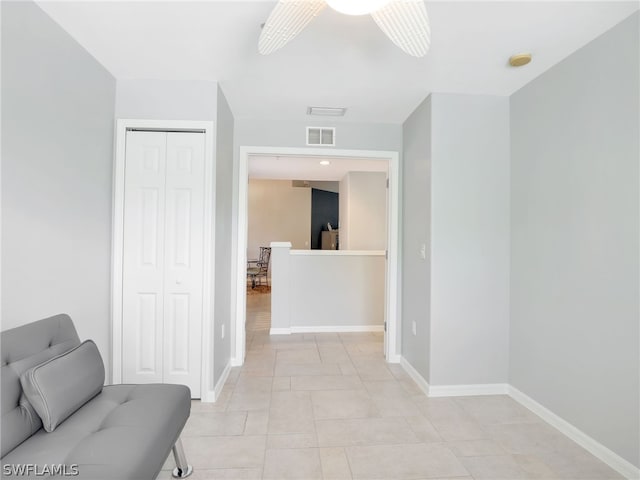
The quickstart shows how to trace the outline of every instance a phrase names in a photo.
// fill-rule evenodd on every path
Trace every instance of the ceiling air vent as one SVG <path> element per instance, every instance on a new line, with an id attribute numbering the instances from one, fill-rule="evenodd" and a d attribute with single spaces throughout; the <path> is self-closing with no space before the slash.
<path id="1" fill-rule="evenodd" d="M 324 116 L 345 116 L 347 109 L 344 107 L 315 107 L 309 106 L 311 107 L 307 107 L 307 115 Z"/>
<path id="2" fill-rule="evenodd" d="M 307 146 L 335 146 L 335 127 L 307 127 Z"/>

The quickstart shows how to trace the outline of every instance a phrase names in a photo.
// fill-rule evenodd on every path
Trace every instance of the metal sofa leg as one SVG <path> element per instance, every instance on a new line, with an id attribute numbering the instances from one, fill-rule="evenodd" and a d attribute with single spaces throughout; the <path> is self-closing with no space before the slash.
<path id="1" fill-rule="evenodd" d="M 188 464 L 180 438 L 179 437 L 172 449 L 176 466 L 172 473 L 172 477 L 181 479 L 189 477 L 193 471 L 193 467 Z"/>

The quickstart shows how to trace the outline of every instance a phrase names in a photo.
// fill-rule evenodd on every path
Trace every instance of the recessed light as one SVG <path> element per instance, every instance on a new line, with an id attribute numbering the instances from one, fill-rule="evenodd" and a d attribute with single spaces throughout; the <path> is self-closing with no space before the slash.
<path id="1" fill-rule="evenodd" d="M 518 67 L 523 66 L 531 62 L 532 56 L 530 53 L 520 53 L 522 54 L 517 54 L 510 57 L 509 60 L 509 64 L 514 67 Z"/>
<path id="2" fill-rule="evenodd" d="M 319 162 L 320 164 L 320 165 L 324 166 L 328 166 L 332 163 L 331 162 L 327 160 L 323 160 Z"/>
<path id="3" fill-rule="evenodd" d="M 344 116 L 347 109 L 344 107 L 318 107 L 308 106 L 307 109 L 307 115 L 324 116 Z"/>

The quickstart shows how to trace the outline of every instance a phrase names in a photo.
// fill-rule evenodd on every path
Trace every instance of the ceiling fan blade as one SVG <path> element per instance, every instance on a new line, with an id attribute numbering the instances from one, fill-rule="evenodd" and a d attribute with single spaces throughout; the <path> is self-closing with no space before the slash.
<path id="1" fill-rule="evenodd" d="M 258 47 L 260 54 L 267 55 L 281 48 L 300 33 L 327 5 L 324 0 L 279 0 L 265 23 L 259 39 Z"/>
<path id="2" fill-rule="evenodd" d="M 392 0 L 389 4 L 370 14 L 380 28 L 393 42 L 398 47 L 408 54 L 417 57 L 425 56 L 430 46 L 430 26 L 426 7 L 423 0 Z"/>

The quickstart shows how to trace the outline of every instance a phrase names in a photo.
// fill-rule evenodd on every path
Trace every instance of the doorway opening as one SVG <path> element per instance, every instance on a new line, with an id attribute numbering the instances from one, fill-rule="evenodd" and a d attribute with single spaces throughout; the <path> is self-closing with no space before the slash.
<path id="1" fill-rule="evenodd" d="M 236 319 L 233 333 L 233 365 L 243 365 L 248 340 L 258 332 L 265 336 L 267 329 L 272 333 L 370 332 L 377 330 L 384 333 L 384 353 L 388 362 L 399 362 L 397 309 L 398 219 L 399 197 L 398 183 L 399 157 L 397 152 L 348 150 L 332 150 L 305 148 L 241 147 L 238 180 L 238 224 L 236 242 L 237 247 L 235 268 L 236 286 Z M 248 261 L 257 259 L 260 247 L 269 249 L 272 241 L 278 251 L 283 243 L 291 245 L 287 251 L 293 264 L 299 260 L 305 264 L 322 262 L 330 256 L 348 262 L 347 257 L 359 257 L 354 260 L 361 263 L 364 257 L 378 256 L 380 275 L 381 319 L 378 325 L 341 325 L 330 321 L 306 325 L 292 324 L 285 329 L 271 323 L 271 294 L 268 288 L 261 288 L 262 292 L 255 292 L 247 275 Z M 362 202 L 346 200 L 355 197 L 344 194 L 344 203 L 351 203 L 353 208 L 343 209 L 339 199 L 341 186 L 348 188 L 350 175 L 354 191 L 363 183 L 380 181 L 385 193 L 373 209 L 383 220 L 366 222 L 366 233 L 362 233 L 346 212 L 356 211 Z M 265 197 L 267 191 L 273 191 L 276 186 L 280 190 L 280 201 L 307 211 L 302 217 L 292 213 L 279 212 Z M 323 215 L 334 216 L 336 203 L 338 207 L 338 216 L 342 218 L 319 223 Z M 259 207 L 266 214 L 257 222 L 251 212 Z M 360 267 L 354 268 L 347 263 L 347 271 L 363 271 Z M 301 198 L 308 198 L 307 204 L 293 199 L 296 195 Z M 264 283 L 272 288 L 270 272 Z M 312 214 L 312 202 L 321 213 Z M 272 255 L 271 262 L 277 261 L 277 255 Z M 279 285 L 289 284 L 298 282 L 283 282 Z"/>

